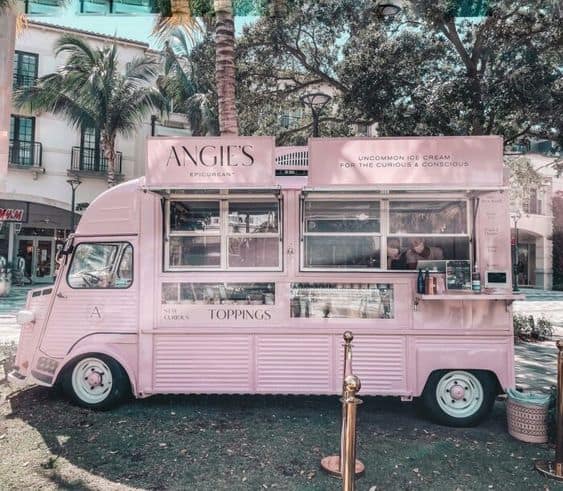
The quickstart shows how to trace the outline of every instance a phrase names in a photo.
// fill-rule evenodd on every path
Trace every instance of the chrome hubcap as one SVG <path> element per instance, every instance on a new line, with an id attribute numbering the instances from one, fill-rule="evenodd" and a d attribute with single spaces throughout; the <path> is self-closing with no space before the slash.
<path id="1" fill-rule="evenodd" d="M 101 359 L 91 357 L 80 360 L 75 366 L 72 373 L 72 386 L 75 393 L 79 399 L 87 403 L 92 404 L 100 403 L 106 399 L 111 391 L 112 381 L 112 375 L 110 369 Z"/>
<path id="2" fill-rule="evenodd" d="M 452 417 L 461 418 L 469 417 L 475 414 L 481 407 L 483 403 L 483 388 L 479 380 L 471 373 L 464 371 L 452 371 L 444 375 L 438 383 L 436 391 L 436 397 L 439 407 L 447 414 Z"/>

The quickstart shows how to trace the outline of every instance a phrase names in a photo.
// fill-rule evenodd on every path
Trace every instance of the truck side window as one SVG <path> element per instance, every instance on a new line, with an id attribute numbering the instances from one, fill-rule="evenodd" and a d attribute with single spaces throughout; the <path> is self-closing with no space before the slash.
<path id="1" fill-rule="evenodd" d="M 132 248 L 130 244 L 124 243 L 81 243 L 76 246 L 67 278 L 68 283 L 71 288 L 85 289 L 116 288 L 128 288 L 132 282 Z M 117 263 L 120 258 L 119 265 Z"/>
<path id="2" fill-rule="evenodd" d="M 363 200 L 315 200 L 311 199 L 304 202 L 303 234 L 304 238 L 304 268 L 309 269 L 331 269 L 368 270 L 381 268 L 381 209 L 379 201 Z"/>

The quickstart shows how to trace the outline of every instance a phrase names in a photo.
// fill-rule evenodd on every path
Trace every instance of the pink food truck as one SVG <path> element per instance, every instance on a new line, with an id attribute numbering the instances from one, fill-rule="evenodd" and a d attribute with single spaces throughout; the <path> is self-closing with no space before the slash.
<path id="1" fill-rule="evenodd" d="M 107 409 L 131 394 L 139 398 L 161 393 L 268 394 L 339 394 L 342 382 L 342 332 L 354 332 L 354 368 L 362 383 L 362 394 L 419 398 L 432 417 L 443 424 L 462 426 L 477 424 L 488 414 L 498 393 L 514 386 L 512 319 L 511 304 L 516 298 L 511 287 L 508 193 L 504 189 L 501 137 L 471 137 L 310 139 L 308 149 L 295 149 L 297 159 L 275 147 L 272 137 L 149 138 L 146 177 L 123 183 L 103 193 L 88 207 L 73 237 L 68 240 L 58 257 L 59 269 L 54 286 L 30 291 L 25 309 L 18 314 L 21 331 L 15 369 L 9 380 L 18 384 L 60 385 L 73 401 L 88 408 Z"/>

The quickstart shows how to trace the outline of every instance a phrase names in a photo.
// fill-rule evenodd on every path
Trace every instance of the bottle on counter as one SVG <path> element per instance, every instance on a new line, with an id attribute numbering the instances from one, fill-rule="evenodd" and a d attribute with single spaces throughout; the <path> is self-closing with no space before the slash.
<path id="1" fill-rule="evenodd" d="M 425 283 L 422 270 L 423 269 L 419 269 L 419 271 L 417 279 L 417 293 L 420 294 L 424 294 L 425 292 Z"/>
<path id="2" fill-rule="evenodd" d="M 443 276 L 441 275 L 439 275 L 436 279 L 436 293 L 440 295 L 443 294 L 445 294 L 446 289 L 445 288 L 445 281 Z"/>
<path id="3" fill-rule="evenodd" d="M 424 283 L 425 293 L 428 294 L 433 294 L 433 290 L 432 279 L 430 276 L 429 270 L 426 270 L 425 273 L 424 279 Z"/>
<path id="4" fill-rule="evenodd" d="M 477 294 L 481 293 L 481 281 L 480 276 L 479 269 L 477 264 L 475 264 L 474 270 L 472 274 L 472 292 Z"/>

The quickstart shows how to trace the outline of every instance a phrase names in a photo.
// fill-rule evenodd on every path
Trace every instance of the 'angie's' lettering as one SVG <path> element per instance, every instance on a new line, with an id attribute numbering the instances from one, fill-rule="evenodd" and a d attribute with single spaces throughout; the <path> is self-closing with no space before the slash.
<path id="1" fill-rule="evenodd" d="M 195 146 L 191 148 L 181 145 L 181 153 L 176 146 L 171 146 L 169 156 L 165 166 L 171 165 L 171 162 L 180 167 L 190 166 L 223 167 L 252 166 L 255 161 L 252 145 L 233 145 L 219 146 L 211 145 Z"/>

